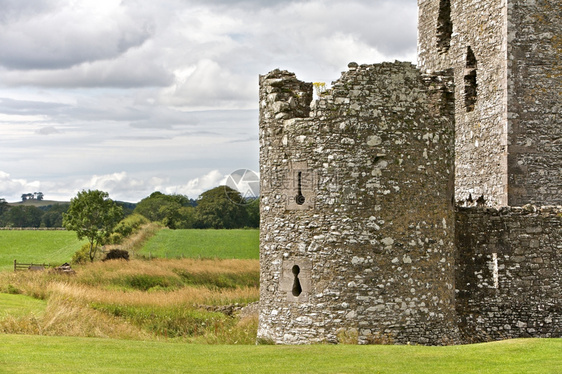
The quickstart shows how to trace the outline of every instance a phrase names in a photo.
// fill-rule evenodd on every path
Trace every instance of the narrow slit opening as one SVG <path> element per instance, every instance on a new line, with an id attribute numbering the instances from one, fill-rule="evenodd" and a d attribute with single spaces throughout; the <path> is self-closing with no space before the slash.
<path id="1" fill-rule="evenodd" d="M 302 205 L 304 204 L 306 199 L 305 198 L 302 193 L 302 172 L 298 172 L 298 176 L 297 187 L 298 191 L 296 196 L 295 197 L 295 201 L 297 205 Z"/>
<path id="2" fill-rule="evenodd" d="M 439 6 L 439 12 L 437 26 L 437 49 L 440 54 L 445 53 L 449 50 L 450 46 L 453 29 L 453 24 L 451 18 L 451 7 L 450 0 L 441 0 Z"/>
<path id="3" fill-rule="evenodd" d="M 466 112 L 472 112 L 475 108 L 477 100 L 477 61 L 475 56 L 470 46 L 467 48 L 466 61 L 466 65 L 464 79 L 464 86 L 465 104 Z"/>

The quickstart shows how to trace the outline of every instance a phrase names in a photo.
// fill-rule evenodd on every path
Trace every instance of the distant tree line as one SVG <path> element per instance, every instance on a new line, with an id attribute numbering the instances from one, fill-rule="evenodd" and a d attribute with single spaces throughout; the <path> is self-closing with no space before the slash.
<path id="1" fill-rule="evenodd" d="M 155 192 L 138 203 L 134 212 L 142 215 L 154 222 L 159 222 L 172 229 L 185 229 L 192 228 L 203 229 L 207 228 L 222 229 L 245 228 L 243 227 L 255 228 L 259 227 L 259 201 L 246 201 L 239 192 L 226 186 L 220 186 L 204 192 L 196 201 L 180 194 L 167 195 L 160 192 Z"/>
<path id="2" fill-rule="evenodd" d="M 191 199 L 184 195 L 176 194 L 167 195 L 160 192 L 155 192 L 138 203 L 115 202 L 122 208 L 124 217 L 136 212 L 154 222 L 159 222 L 171 229 L 204 228 L 225 229 L 242 228 L 246 227 L 253 228 L 259 227 L 259 201 L 246 201 L 239 192 L 226 186 L 220 186 L 202 193 L 197 200 Z M 63 214 L 67 213 L 70 203 L 58 203 L 43 206 L 8 204 L 5 199 L 0 198 L 0 227 L 39 227 L 54 228 L 63 227 Z M 43 200 L 42 192 L 39 199 L 36 194 L 32 200 Z"/>
<path id="3" fill-rule="evenodd" d="M 21 196 L 22 202 L 24 202 L 28 200 L 33 200 L 42 201 L 44 198 L 44 194 L 41 192 L 33 192 L 35 193 L 30 193 L 22 194 Z"/>
<path id="4" fill-rule="evenodd" d="M 0 227 L 31 227 L 35 228 L 40 227 L 54 228 L 58 227 L 62 227 L 62 215 L 68 208 L 69 204 L 65 203 L 55 204 L 38 207 L 31 205 L 24 205 L 10 206 L 4 201 L 0 201 Z"/>

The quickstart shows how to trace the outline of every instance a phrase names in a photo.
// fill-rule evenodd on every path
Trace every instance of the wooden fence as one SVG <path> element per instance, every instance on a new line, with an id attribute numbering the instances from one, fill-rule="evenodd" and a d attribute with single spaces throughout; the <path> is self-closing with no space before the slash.
<path id="1" fill-rule="evenodd" d="M 51 266 L 52 265 L 43 263 L 44 264 L 26 263 L 18 263 L 17 260 L 14 260 L 14 272 L 24 270 L 41 271 L 51 267 Z"/>

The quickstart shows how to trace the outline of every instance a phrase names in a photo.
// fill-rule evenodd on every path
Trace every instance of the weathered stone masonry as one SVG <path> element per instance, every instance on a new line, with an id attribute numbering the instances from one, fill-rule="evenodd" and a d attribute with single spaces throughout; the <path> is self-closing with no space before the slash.
<path id="1" fill-rule="evenodd" d="M 312 100 L 312 84 L 299 81 L 291 72 L 276 70 L 260 78 L 261 270 L 259 338 L 283 344 L 326 342 L 454 344 L 520 337 L 561 337 L 562 315 L 562 207 L 550 206 L 562 204 L 562 176 L 561 5 L 557 0 L 419 0 L 419 70 L 408 63 L 354 64 L 317 100 Z"/>
<path id="2" fill-rule="evenodd" d="M 456 221 L 456 233 L 458 249 L 456 284 L 457 292 L 456 305 L 463 342 L 472 342 L 522 337 L 562 337 L 562 209 L 553 207 L 538 208 L 529 205 L 522 208 L 459 208 Z"/>
<path id="3" fill-rule="evenodd" d="M 458 340 L 454 307 L 454 256 L 453 172 L 454 111 L 451 75 L 423 76 L 409 62 L 377 65 L 350 65 L 350 69 L 315 104 L 307 117 L 312 87 L 296 80 L 294 75 L 285 71 L 274 71 L 260 79 L 261 203 L 261 295 L 260 336 L 279 343 L 338 342 L 338 335 L 355 336 L 360 343 L 379 342 L 446 344 Z M 294 292 L 295 281 L 302 291 Z"/>
<path id="4" fill-rule="evenodd" d="M 562 205 L 562 104 L 562 2 L 554 0 L 418 0 L 419 16 L 418 65 L 423 70 L 440 70 L 453 68 L 456 82 L 456 199 L 476 198 L 484 194 L 488 206 L 521 206 L 528 203 L 539 205 L 550 204 Z M 443 48 L 444 39 L 449 47 Z M 467 100 L 467 96 L 473 96 L 472 100 Z"/>

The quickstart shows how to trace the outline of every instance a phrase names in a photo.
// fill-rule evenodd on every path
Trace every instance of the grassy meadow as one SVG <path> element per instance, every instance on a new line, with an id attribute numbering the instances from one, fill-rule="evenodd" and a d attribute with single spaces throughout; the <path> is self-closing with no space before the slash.
<path id="1" fill-rule="evenodd" d="M 160 231 L 147 242 L 139 253 L 145 257 L 178 258 L 184 257 L 191 258 L 246 259 L 259 259 L 259 229 L 213 230 L 214 229 L 199 230 L 195 229 L 177 230 L 173 230 L 165 229 Z"/>
<path id="2" fill-rule="evenodd" d="M 44 313 L 47 305 L 46 301 L 23 295 L 4 293 L 0 293 L 0 319 L 11 316 L 12 317 L 38 316 Z M 15 288 L 7 290 L 14 292 Z"/>
<path id="3" fill-rule="evenodd" d="M 280 346 L 190 345 L 166 342 L 130 341 L 124 344 L 120 340 L 10 335 L 0 335 L 0 372 L 15 373 L 181 373 L 189 372 L 204 373 L 411 373 L 433 374 L 438 373 L 504 373 L 549 374 L 560 373 L 561 365 L 562 339 L 522 339 L 473 345 L 440 347 L 406 346 L 313 345 L 305 346 Z"/>
<path id="4" fill-rule="evenodd" d="M 0 230 L 0 271 L 13 269 L 13 260 L 24 263 L 47 263 L 58 265 L 70 261 L 73 255 L 81 246 L 86 241 L 79 241 L 74 231 L 54 230 Z"/>
<path id="5" fill-rule="evenodd" d="M 43 272 L 11 271 L 14 252 L 18 261 L 58 263 L 69 261 L 73 254 L 82 244 L 76 240 L 74 232 L 60 231 L 0 231 L 0 235 L 11 238 L 2 242 L 2 252 L 5 258 L 0 276 L 0 333 L 60 336 L 91 337 L 136 340 L 174 340 L 193 343 L 254 344 L 257 327 L 257 313 L 241 316 L 236 314 L 242 306 L 255 302 L 259 296 L 259 262 L 255 259 L 247 259 L 250 246 L 257 254 L 258 244 L 244 237 L 245 230 L 225 231 L 219 243 L 224 246 L 230 236 L 232 242 L 240 244 L 229 249 L 231 259 L 219 259 L 216 254 L 203 256 L 202 253 L 214 253 L 213 238 L 222 236 L 214 230 L 200 230 L 198 252 L 181 252 L 182 259 L 158 259 L 158 253 L 153 254 L 150 261 L 144 256 L 136 256 L 155 234 L 173 232 L 150 223 L 120 246 L 133 254 L 131 261 L 98 261 L 81 265 L 73 264 L 76 275 L 59 274 L 51 270 Z M 162 253 L 170 253 L 184 236 L 166 242 L 173 248 Z M 257 230 L 250 231 L 257 240 Z M 60 241 L 61 236 L 68 241 Z"/>
<path id="6" fill-rule="evenodd" d="M 75 275 L 59 274 L 53 271 L 35 272 L 0 272 L 0 293 L 9 293 L 4 298 L 12 297 L 10 304 L 0 304 L 0 334 L 18 334 L 109 338 L 133 340 L 174 340 L 194 343 L 253 344 L 256 338 L 257 318 L 256 313 L 243 317 L 232 314 L 236 308 L 257 301 L 259 297 L 259 264 L 257 260 L 214 260 L 180 259 L 176 260 L 156 259 L 151 261 L 141 260 L 96 262 L 77 267 Z M 33 309 L 26 305 L 30 298 L 44 301 L 44 310 Z M 21 310 L 30 312 L 7 313 L 6 309 L 15 310 L 18 302 Z"/>
<path id="7" fill-rule="evenodd" d="M 0 231 L 0 301 L 0 373 L 167 373 L 190 372 L 267 373 L 562 373 L 562 339 L 522 339 L 491 343 L 448 347 L 327 345 L 291 346 L 255 345 L 258 320 L 256 308 L 240 308 L 257 302 L 259 294 L 258 230 L 170 230 L 148 225 L 121 246 L 135 255 L 130 261 L 116 260 L 75 265 L 76 275 L 47 272 L 10 271 L 15 252 L 18 261 L 67 262 L 81 245 L 71 231 Z"/>

